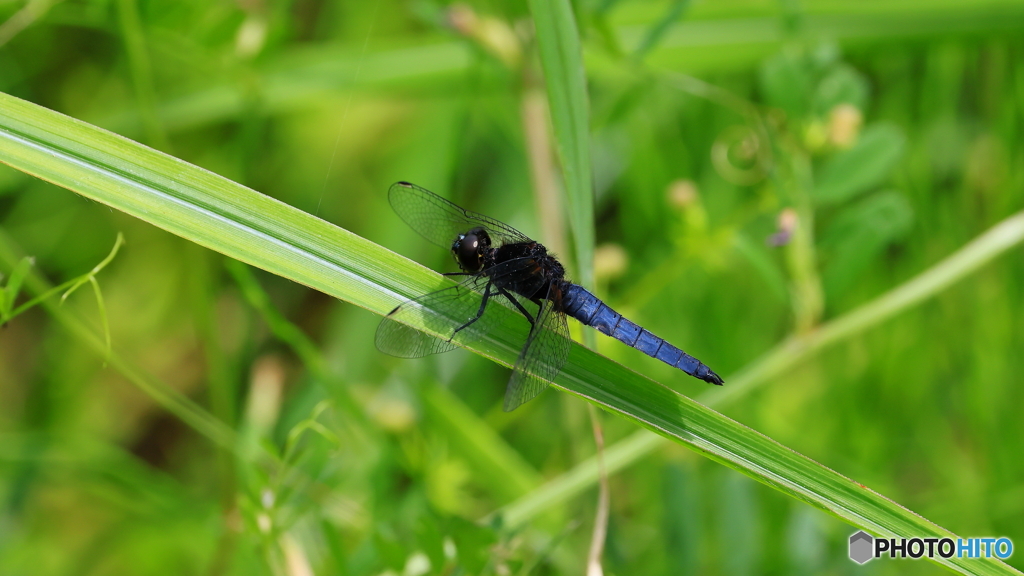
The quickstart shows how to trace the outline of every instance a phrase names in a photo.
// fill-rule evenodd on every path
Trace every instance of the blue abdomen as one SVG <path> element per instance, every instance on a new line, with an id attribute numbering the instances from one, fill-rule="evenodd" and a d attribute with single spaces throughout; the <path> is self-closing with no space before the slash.
<path id="1" fill-rule="evenodd" d="M 601 332 L 666 363 L 680 369 L 690 375 L 717 385 L 722 385 L 722 379 L 705 365 L 695 358 L 619 314 L 591 293 L 580 286 L 569 283 L 563 294 L 563 308 L 565 312 L 585 325 L 594 327 Z"/>

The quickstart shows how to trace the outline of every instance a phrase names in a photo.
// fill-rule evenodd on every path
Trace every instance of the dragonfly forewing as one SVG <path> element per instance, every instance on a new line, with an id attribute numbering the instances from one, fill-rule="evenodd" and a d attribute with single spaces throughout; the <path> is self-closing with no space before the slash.
<path id="1" fill-rule="evenodd" d="M 497 315 L 485 311 L 496 303 L 521 312 L 507 297 L 515 295 L 497 287 L 534 282 L 530 279 L 517 280 L 531 263 L 528 259 L 514 259 L 493 267 L 484 274 L 473 275 L 460 283 L 402 303 L 384 318 L 378 328 L 375 339 L 378 350 L 390 355 L 405 358 L 416 358 L 452 350 L 458 343 L 467 344 L 481 339 L 496 327 Z"/>
<path id="2" fill-rule="evenodd" d="M 389 200 L 395 212 L 412 228 L 429 241 L 444 248 L 449 248 L 458 235 L 478 226 L 485 228 L 495 240 L 501 244 L 519 242 L 532 242 L 529 238 L 511 227 L 494 219 L 465 209 L 429 191 L 408 182 L 398 182 L 391 186 L 389 193 Z"/>
<path id="3" fill-rule="evenodd" d="M 408 358 L 415 358 L 445 352 L 454 349 L 457 343 L 465 343 L 481 337 L 494 327 L 493 315 L 484 314 L 477 318 L 488 279 L 484 277 L 471 277 L 461 283 L 402 303 L 383 319 L 377 329 L 375 344 L 380 351 L 393 356 Z"/>

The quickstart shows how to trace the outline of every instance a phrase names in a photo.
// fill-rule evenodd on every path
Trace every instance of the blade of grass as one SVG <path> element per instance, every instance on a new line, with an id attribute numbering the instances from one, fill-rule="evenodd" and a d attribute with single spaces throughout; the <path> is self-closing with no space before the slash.
<path id="1" fill-rule="evenodd" d="M 570 3 L 566 0 L 531 0 L 529 4 L 536 29 L 536 35 L 545 81 L 557 149 L 565 182 L 566 203 L 574 244 L 575 259 L 581 285 L 593 288 L 594 213 L 589 131 L 589 108 L 580 41 Z"/>
<path id="2" fill-rule="evenodd" d="M 7 18 L 0 26 L 0 47 L 2 47 L 24 30 L 45 16 L 51 7 L 60 0 L 29 0 L 22 8 L 12 15 Z"/>
<path id="3" fill-rule="evenodd" d="M 445 278 L 360 237 L 226 179 L 123 138 L 8 95 L 0 94 L 0 161 L 122 211 L 192 241 L 381 314 L 387 313 L 401 300 L 451 282 Z M 950 533 L 876 493 L 750 429 L 582 347 L 573 346 L 568 362 L 554 385 L 588 400 L 794 497 L 882 537 L 955 537 Z M 507 366 L 513 362 L 526 331 L 510 309 L 495 307 L 497 329 L 470 349 Z M 970 574 L 1010 574 L 1016 572 L 996 559 L 939 559 L 934 562 Z"/>
<path id="4" fill-rule="evenodd" d="M 145 35 L 136 0 L 118 0 L 117 9 L 120 31 L 124 41 L 132 82 L 134 86 L 139 112 L 149 143 L 163 150 L 168 150 L 168 142 L 164 131 L 159 121 L 156 110 L 156 92 L 154 88 L 152 71 L 146 45 Z"/>

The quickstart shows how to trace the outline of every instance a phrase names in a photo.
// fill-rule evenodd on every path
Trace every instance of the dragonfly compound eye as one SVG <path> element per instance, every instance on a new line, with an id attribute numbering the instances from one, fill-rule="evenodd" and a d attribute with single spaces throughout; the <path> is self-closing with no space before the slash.
<path id="1" fill-rule="evenodd" d="M 479 272 L 483 267 L 483 257 L 484 251 L 490 246 L 490 239 L 486 232 L 481 228 L 475 228 L 464 234 L 460 234 L 456 239 L 452 246 L 452 251 L 460 268 L 467 272 Z"/>

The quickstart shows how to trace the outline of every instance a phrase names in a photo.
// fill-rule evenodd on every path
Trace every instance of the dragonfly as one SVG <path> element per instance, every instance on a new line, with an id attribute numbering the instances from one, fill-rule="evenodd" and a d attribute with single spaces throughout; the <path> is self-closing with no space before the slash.
<path id="1" fill-rule="evenodd" d="M 497 326 L 496 314 L 485 314 L 490 303 L 499 302 L 522 315 L 531 327 L 515 363 L 504 397 L 503 408 L 507 413 L 539 395 L 559 373 L 568 358 L 572 343 L 566 318 L 571 317 L 692 376 L 718 386 L 724 381 L 702 362 L 616 312 L 588 290 L 566 279 L 564 266 L 544 246 L 498 220 L 465 209 L 421 187 L 402 181 L 391 185 L 388 199 L 396 214 L 427 241 L 450 250 L 460 271 L 444 274 L 461 280 L 455 285 L 408 300 L 395 308 L 381 321 L 375 336 L 376 347 L 383 353 L 404 358 L 418 358 L 455 349 L 457 341 L 465 344 L 482 339 Z M 419 324 L 438 334 L 449 334 L 446 340 L 411 327 Z"/>

